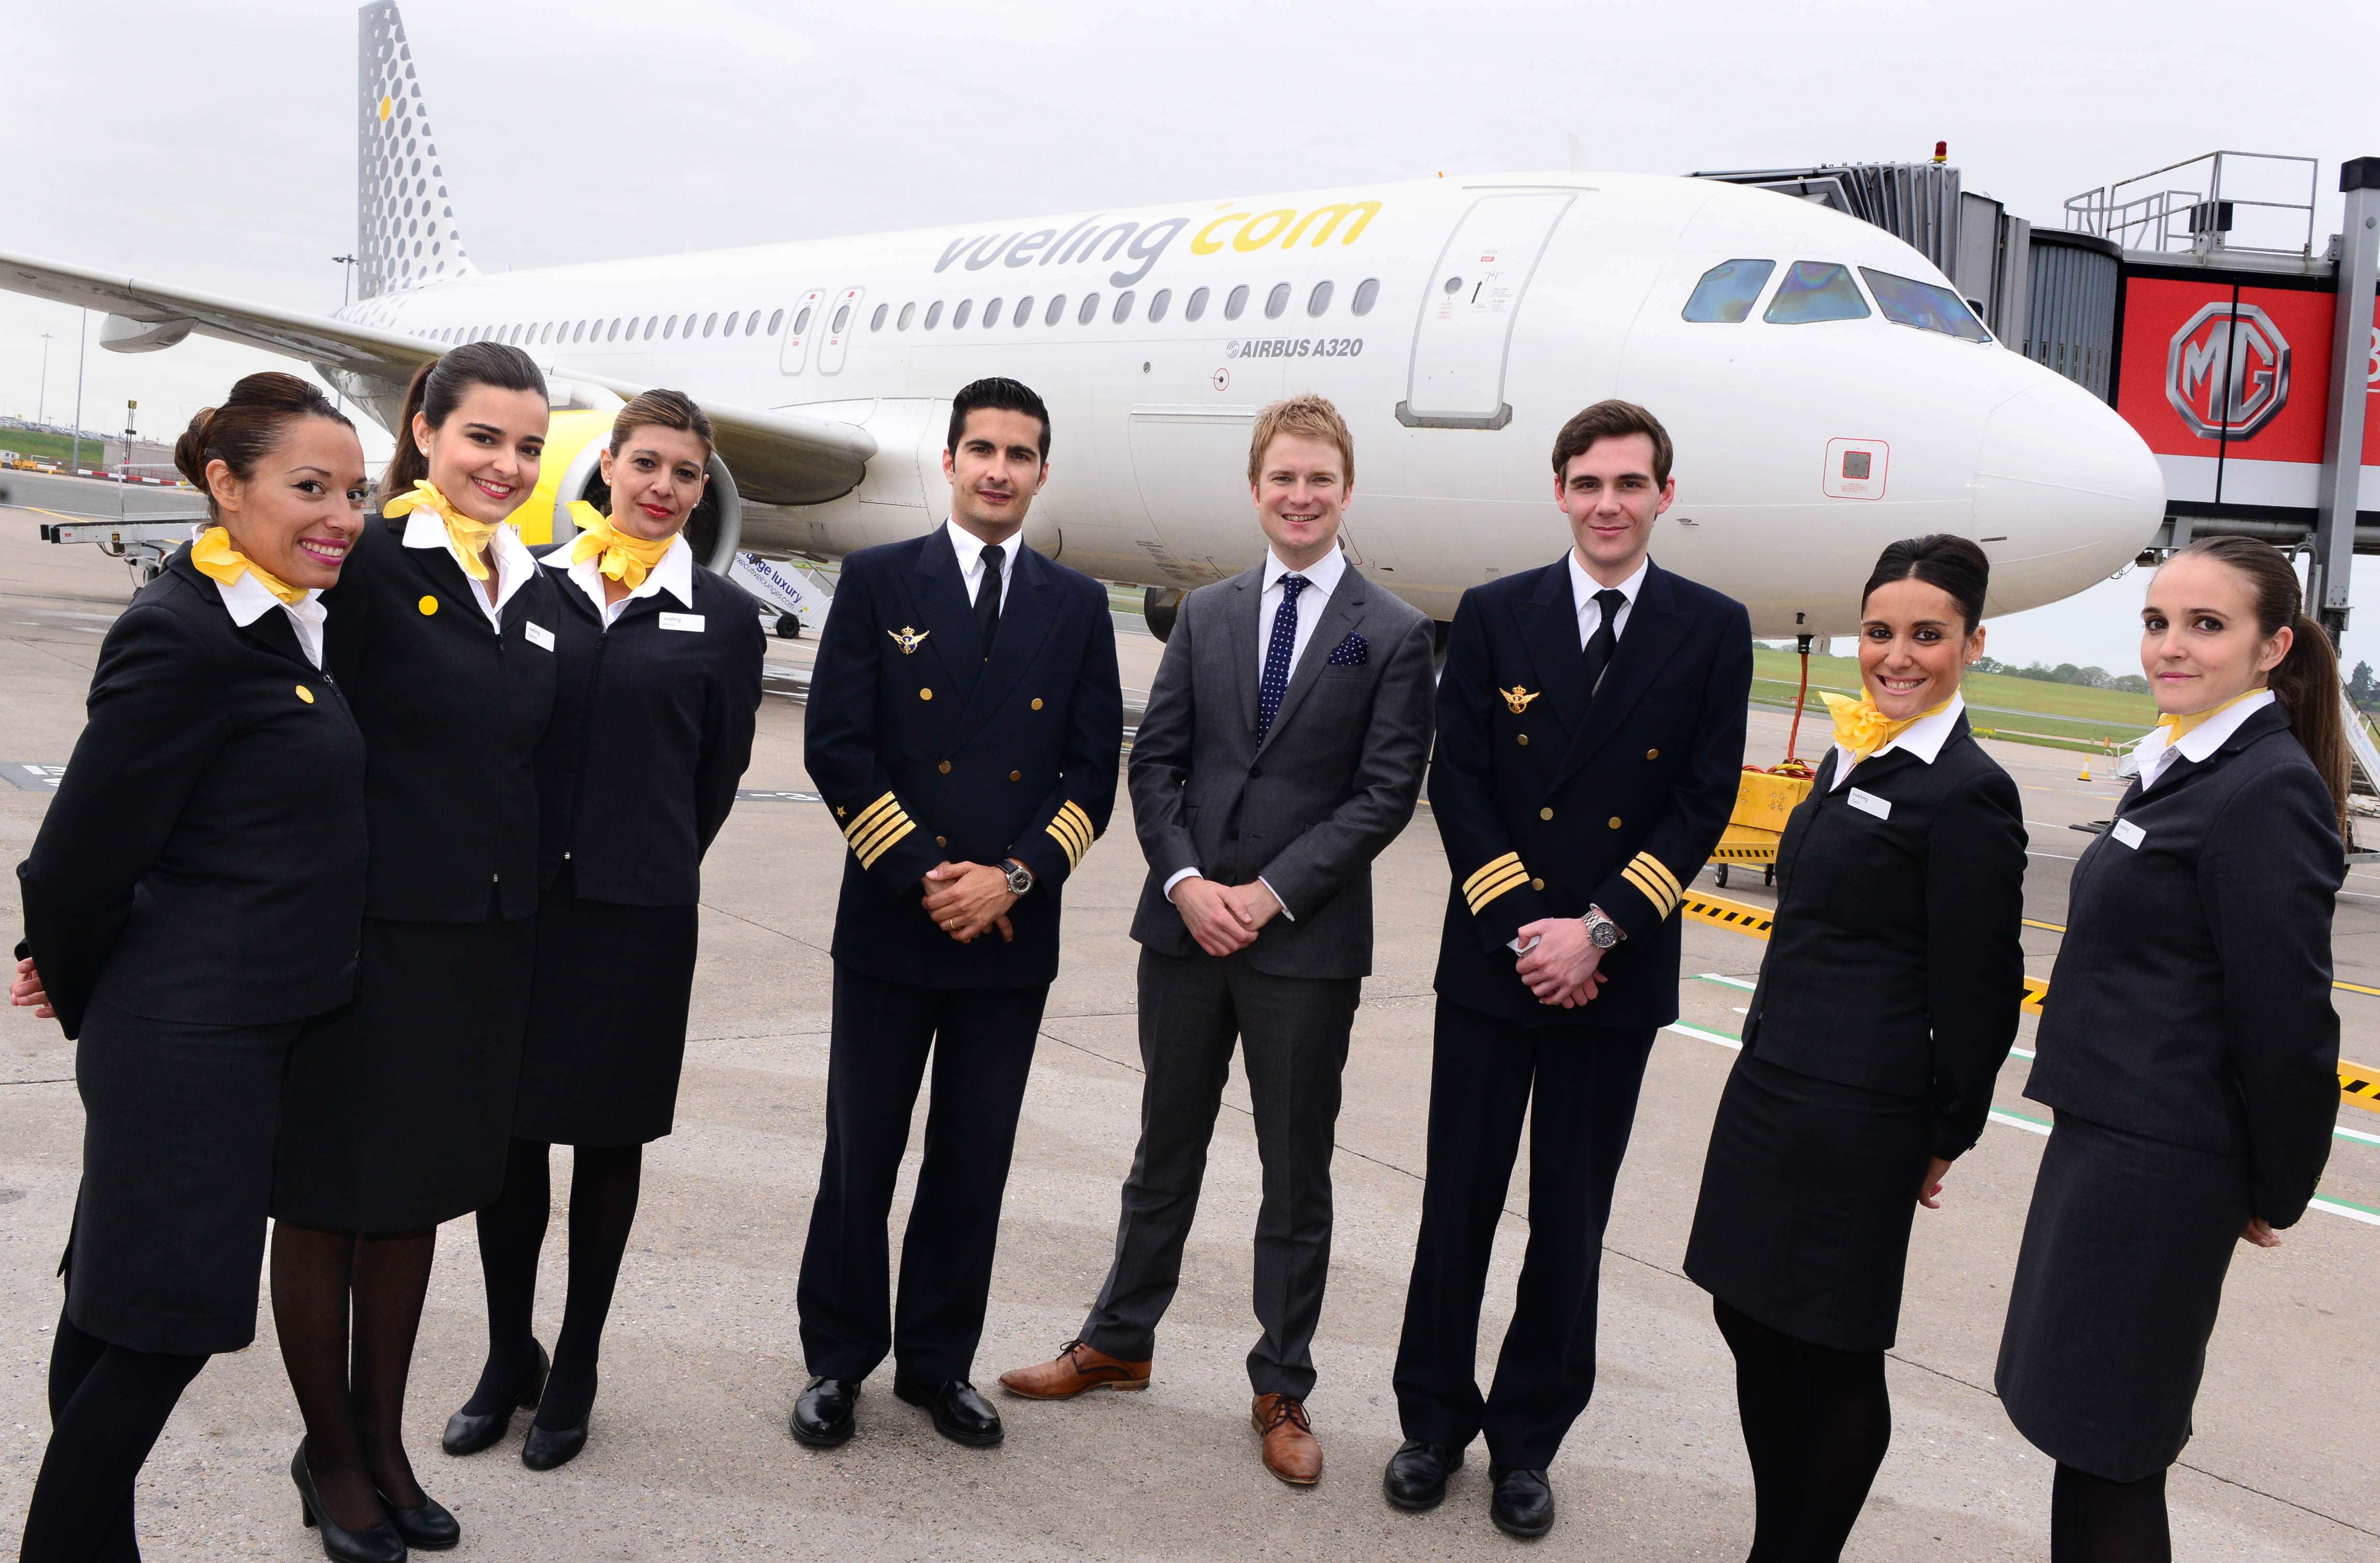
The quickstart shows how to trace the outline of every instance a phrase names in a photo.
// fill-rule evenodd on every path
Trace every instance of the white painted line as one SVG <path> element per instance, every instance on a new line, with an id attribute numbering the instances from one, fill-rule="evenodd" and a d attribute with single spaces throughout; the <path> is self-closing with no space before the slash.
<path id="1" fill-rule="evenodd" d="M 2051 1125 L 1995 1108 L 1990 1110 L 1988 1117 L 1990 1121 L 2046 1137 L 2051 1133 Z"/>
<path id="2" fill-rule="evenodd" d="M 1699 974 L 1701 980 L 1732 987 L 1747 992 L 1756 991 L 1756 983 L 1747 981 L 1712 972 L 1706 972 Z"/>
<path id="3" fill-rule="evenodd" d="M 1731 1050 L 1740 1051 L 1742 1045 L 1741 1041 L 1724 1034 L 1678 1021 L 1663 1028 L 1694 1039 L 1714 1044 Z"/>
<path id="4" fill-rule="evenodd" d="M 2310 1202 L 2310 1207 L 2366 1224 L 2380 1227 L 2380 1212 L 2376 1212 L 2318 1197 Z"/>
<path id="5" fill-rule="evenodd" d="M 2374 1144 L 2380 1144 L 2380 1135 L 2339 1126 L 2334 1129 L 2335 1136 Z"/>

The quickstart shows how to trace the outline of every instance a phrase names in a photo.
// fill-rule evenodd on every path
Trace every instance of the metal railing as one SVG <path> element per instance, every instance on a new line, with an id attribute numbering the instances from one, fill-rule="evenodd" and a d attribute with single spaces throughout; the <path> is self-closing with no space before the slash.
<path id="1" fill-rule="evenodd" d="M 2114 240 L 2126 249 L 2143 251 L 2206 253 L 2217 250 L 2312 258 L 2319 165 L 2318 158 L 2219 150 L 2072 196 L 2064 202 L 2067 228 Z M 2275 165 L 2303 165 L 2307 196 L 2302 201 L 2253 199 L 2225 193 L 2227 165 L 2235 177 Z M 2230 238 L 2239 207 L 2259 212 L 2303 214 L 2303 234 L 2295 246 L 2239 243 Z M 2187 171 L 2203 171 L 2194 180 Z"/>

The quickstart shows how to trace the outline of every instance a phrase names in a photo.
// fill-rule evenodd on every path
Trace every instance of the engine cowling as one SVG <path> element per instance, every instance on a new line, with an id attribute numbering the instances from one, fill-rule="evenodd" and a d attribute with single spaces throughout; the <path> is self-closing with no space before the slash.
<path id="1" fill-rule="evenodd" d="M 608 444 L 615 409 L 556 409 L 552 413 L 539 485 L 516 513 L 523 540 L 533 545 L 568 541 L 579 531 L 567 509 L 571 501 L 585 500 L 608 513 L 611 495 L 601 480 L 600 457 Z M 722 576 L 727 573 L 742 543 L 743 509 L 738 488 L 728 466 L 714 452 L 708 466 L 710 482 L 683 531 L 698 562 Z"/>

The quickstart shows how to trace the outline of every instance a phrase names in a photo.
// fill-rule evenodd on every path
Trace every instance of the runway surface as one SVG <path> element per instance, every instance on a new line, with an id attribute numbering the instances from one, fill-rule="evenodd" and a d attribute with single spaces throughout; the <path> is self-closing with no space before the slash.
<path id="1" fill-rule="evenodd" d="M 1399 1437 L 1389 1381 L 1421 1191 L 1435 946 L 1449 878 L 1427 808 L 1378 865 L 1378 956 L 1354 1030 L 1335 1170 L 1339 1218 L 1313 1413 L 1329 1465 L 1318 1488 L 1288 1490 L 1263 1472 L 1246 1417 L 1250 1255 L 1258 1179 L 1245 1086 L 1233 1079 L 1180 1296 L 1161 1333 L 1152 1389 L 1061 1405 L 1001 1401 L 1009 1440 L 996 1451 L 961 1449 L 871 1379 L 853 1444 L 824 1455 L 794 1445 L 783 1422 L 805 1375 L 794 1320 L 795 1275 L 821 1149 L 831 929 L 842 840 L 817 803 L 743 802 L 706 864 L 701 961 L 677 1130 L 649 1152 L 643 1209 L 621 1281 L 587 1454 L 545 1476 L 517 1464 L 518 1437 L 463 1462 L 438 1453 L 437 1431 L 476 1380 L 484 1334 L 470 1224 L 445 1228 L 412 1384 L 407 1441 L 426 1487 L 463 1519 L 465 1557 L 609 1559 L 787 1554 L 903 1558 L 1434 1558 L 1502 1556 L 1515 1546 L 1488 1526 L 1486 1459 L 1475 1457 L 1439 1511 L 1409 1517 L 1383 1504 L 1378 1473 Z M 1554 1557 L 1738 1559 L 1748 1545 L 1753 1507 L 1726 1356 L 1703 1294 L 1679 1273 L 1710 1122 L 1763 944 L 1689 923 L 1682 1023 L 1656 1047 L 1607 1245 L 1599 1390 L 1551 1473 L 1561 1507 Z M 2239 1251 L 2190 1446 L 2171 1483 L 2179 1557 L 2380 1559 L 2380 1532 L 2361 1491 L 2380 1423 L 2380 1388 L 2362 1354 L 2380 1335 L 2380 1225 L 2312 1213 L 2273 1252 Z M 2043 1138 L 2020 1121 L 2000 1121 L 1952 1172 L 1940 1212 L 1918 1212 L 1900 1340 L 1888 1363 L 1896 1412 L 1893 1448 L 1845 1557 L 1870 1561 L 2046 1557 L 2049 1466 L 2011 1430 L 1989 1387 L 2006 1289 Z M 1074 1332 L 1103 1274 L 1139 1108 L 1129 918 L 1142 873 L 1121 800 L 1117 822 L 1068 886 L 1068 939 L 1024 1115 L 978 1380 L 1050 1354 Z M 47 1427 L 42 1383 L 80 1147 L 71 1051 L 50 1024 L 12 1010 L 0 1026 L 0 1538 L 16 1535 Z M 141 1537 L 152 1559 L 320 1556 L 297 1517 L 284 1471 L 299 1432 L 265 1311 L 257 1348 L 212 1363 L 188 1394 L 142 1479 Z M 57 763 L 70 754 L 100 635 L 130 592 L 120 563 L 34 542 L 34 516 L 0 509 L 0 762 Z M 2027 917 L 2060 924 L 2079 822 L 2110 813 L 2119 786 L 2079 779 L 2074 754 L 1993 744 L 2022 788 L 2034 854 Z M 2380 988 L 2380 872 L 2357 870 L 2339 906 L 2336 952 L 2342 979 Z M 798 703 L 766 702 L 747 789 L 805 792 Z M 1525 1164 L 1515 1174 L 1482 1326 L 1488 1354 L 1502 1333 L 1525 1232 Z M 2380 1143 L 2338 1139 L 2324 1191 L 2336 1200 L 2380 1209 Z M 36 775 L 0 788 L 0 854 L 21 856 L 46 803 Z M 549 1345 L 560 1308 L 568 1157 L 561 1154 L 539 1325 Z M 2380 1065 L 2380 997 L 2338 993 L 2348 1056 Z M 1781 757 L 1787 714 L 1754 707 L 1748 759 Z M 2012 1058 L 1997 1096 L 2006 1120 L 2044 1119 Z M 1123 682 L 1146 689 L 1158 646 L 1127 638 Z M 2058 935 L 2027 930 L 2028 971 L 2047 976 Z M 2380 1136 L 2380 1115 L 2342 1108 L 2342 1128 Z M 807 664 L 807 643 L 771 641 L 772 662 Z M 1766 902 L 1750 874 L 1722 893 Z"/>

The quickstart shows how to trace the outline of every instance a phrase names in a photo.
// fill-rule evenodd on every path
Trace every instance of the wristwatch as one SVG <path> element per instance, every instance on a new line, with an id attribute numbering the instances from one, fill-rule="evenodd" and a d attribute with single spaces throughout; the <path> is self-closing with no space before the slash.
<path id="1" fill-rule="evenodd" d="M 1003 861 L 1002 868 L 1012 895 L 1021 898 L 1032 888 L 1035 883 L 1035 877 L 1031 871 L 1014 858 Z"/>
<path id="2" fill-rule="evenodd" d="M 1591 906 L 1588 912 L 1582 918 L 1589 942 L 1599 950 L 1609 950 L 1617 945 L 1624 935 L 1620 926 L 1597 907 Z"/>

